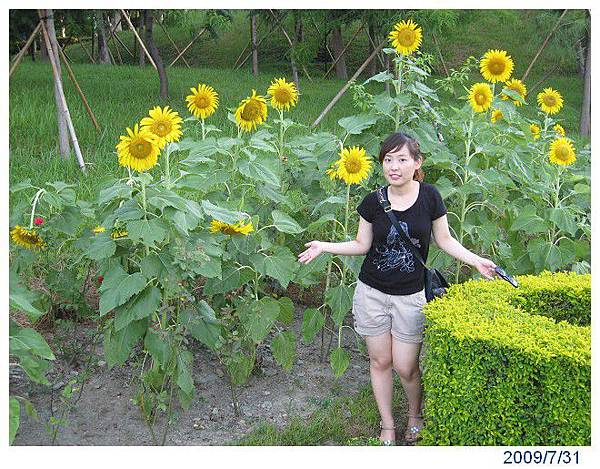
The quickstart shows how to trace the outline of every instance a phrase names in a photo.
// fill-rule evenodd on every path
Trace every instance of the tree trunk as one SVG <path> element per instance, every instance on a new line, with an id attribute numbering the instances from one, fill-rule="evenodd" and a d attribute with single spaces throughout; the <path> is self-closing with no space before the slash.
<path id="1" fill-rule="evenodd" d="M 112 26 L 117 25 L 114 32 L 118 32 L 122 31 L 121 16 L 121 14 L 119 10 L 115 10 L 113 14 L 113 19 Z"/>
<path id="2" fill-rule="evenodd" d="M 367 68 L 367 73 L 369 77 L 374 76 L 377 72 L 377 60 L 372 60 Z M 372 19 L 369 19 L 368 26 L 368 35 L 371 39 L 376 37 L 376 29 Z M 368 48 L 369 54 L 370 56 L 374 49 L 374 44 L 369 40 L 369 46 Z"/>
<path id="3" fill-rule="evenodd" d="M 342 36 L 341 26 L 337 25 L 332 29 L 331 44 L 331 48 L 336 60 L 340 56 L 344 48 Z M 336 76 L 341 79 L 347 80 L 347 70 L 345 60 L 345 56 L 342 56 L 337 62 L 335 66 Z"/>
<path id="4" fill-rule="evenodd" d="M 38 41 L 34 40 L 31 46 L 29 51 L 31 58 L 32 62 L 36 62 L 35 61 L 37 46 L 37 42 Z"/>
<path id="5" fill-rule="evenodd" d="M 144 37 L 144 25 L 146 21 L 147 11 L 148 10 L 141 10 L 139 13 L 139 20 L 138 33 L 140 37 Z M 142 48 L 140 46 L 139 51 L 138 62 L 140 66 L 144 66 L 145 64 L 145 54 Z"/>
<path id="6" fill-rule="evenodd" d="M 47 48 L 46 47 L 45 42 L 44 40 L 40 40 L 40 60 L 45 62 L 49 61 Z"/>
<path id="7" fill-rule="evenodd" d="M 252 54 L 252 69 L 254 76 L 258 75 L 258 66 L 257 43 L 257 15 L 252 15 L 251 20 L 251 32 Z"/>
<path id="8" fill-rule="evenodd" d="M 160 83 L 160 96 L 163 100 L 168 98 L 168 80 L 165 67 L 158 50 L 153 40 L 153 23 L 154 19 L 152 10 L 145 10 L 145 43 L 149 53 L 157 67 Z"/>
<path id="9" fill-rule="evenodd" d="M 59 139 L 59 149 L 61 156 L 65 159 L 69 159 L 70 155 L 70 149 L 69 136 L 64 108 L 60 93 L 59 84 L 57 80 L 54 80 L 54 91 L 56 107 Z M 58 44 L 57 42 L 52 9 L 47 9 L 45 10 L 41 10 L 43 15 L 48 18 L 46 21 L 46 26 L 50 42 L 50 45 L 53 49 L 54 61 L 60 78 L 61 72 L 60 59 L 58 53 Z M 47 53 L 47 49 L 45 46 L 44 48 Z"/>
<path id="10" fill-rule="evenodd" d="M 591 131 L 591 42 L 588 34 L 587 54 L 586 52 L 585 66 L 584 85 L 580 124 L 580 135 L 583 136 L 590 137 Z"/>
<path id="11" fill-rule="evenodd" d="M 103 11 L 97 10 L 95 15 L 96 19 L 98 33 L 97 37 L 98 43 L 98 60 L 100 64 L 111 64 L 108 48 L 107 39 L 106 28 L 105 15 Z"/>

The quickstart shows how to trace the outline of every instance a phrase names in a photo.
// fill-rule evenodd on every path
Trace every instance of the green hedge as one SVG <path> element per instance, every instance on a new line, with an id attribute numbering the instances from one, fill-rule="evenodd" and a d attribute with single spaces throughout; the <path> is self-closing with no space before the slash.
<path id="1" fill-rule="evenodd" d="M 517 290 L 504 281 L 472 281 L 451 287 L 446 296 L 425 306 L 427 322 L 424 364 L 425 412 L 426 422 L 422 444 L 427 445 L 591 445 L 591 335 L 590 328 L 591 296 L 591 276 L 571 273 L 544 273 L 540 276 L 517 276 L 520 286 Z"/>

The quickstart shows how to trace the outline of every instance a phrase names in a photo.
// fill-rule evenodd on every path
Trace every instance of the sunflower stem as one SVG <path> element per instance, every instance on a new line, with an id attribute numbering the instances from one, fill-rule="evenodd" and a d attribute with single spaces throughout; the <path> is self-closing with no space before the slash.
<path id="1" fill-rule="evenodd" d="M 170 160 L 170 145 L 167 144 L 166 148 L 165 159 L 165 187 L 170 190 L 171 189 Z"/>
<path id="2" fill-rule="evenodd" d="M 142 203 L 144 214 L 144 218 L 147 222 L 147 207 L 146 192 L 145 183 L 142 179 L 141 183 L 142 199 Z M 150 252 L 149 248 L 146 244 L 145 246 L 146 256 L 148 256 Z"/>
<path id="3" fill-rule="evenodd" d="M 38 191 L 34 197 L 32 204 L 32 208 L 31 212 L 29 228 L 30 230 L 33 228 L 33 224 L 35 213 L 36 207 L 39 200 L 45 191 L 43 188 L 38 190 Z"/>
<path id="4" fill-rule="evenodd" d="M 202 136 L 202 140 L 205 140 L 206 133 L 205 132 L 205 122 L 204 118 L 201 118 L 201 126 Z"/>
<path id="5" fill-rule="evenodd" d="M 394 82 L 396 94 L 396 97 L 398 97 L 400 93 L 402 86 L 402 76 L 403 60 L 404 56 L 400 53 L 400 60 L 397 67 L 398 77 Z M 401 109 L 400 104 L 396 103 L 397 110 L 396 111 L 395 127 L 395 131 L 398 131 L 400 122 L 400 115 Z"/>

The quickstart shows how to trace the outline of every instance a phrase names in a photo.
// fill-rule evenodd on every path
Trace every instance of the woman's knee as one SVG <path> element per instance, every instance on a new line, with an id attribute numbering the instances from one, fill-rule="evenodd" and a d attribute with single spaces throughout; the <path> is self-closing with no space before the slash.
<path id="1" fill-rule="evenodd" d="M 394 369 L 402 379 L 407 381 L 411 381 L 420 376 L 420 372 L 419 368 L 418 363 L 393 363 Z"/>
<path id="2" fill-rule="evenodd" d="M 392 358 L 391 353 L 388 355 L 383 354 L 372 356 L 370 358 L 370 363 L 371 367 L 377 370 L 384 371 L 391 369 L 392 365 Z"/>

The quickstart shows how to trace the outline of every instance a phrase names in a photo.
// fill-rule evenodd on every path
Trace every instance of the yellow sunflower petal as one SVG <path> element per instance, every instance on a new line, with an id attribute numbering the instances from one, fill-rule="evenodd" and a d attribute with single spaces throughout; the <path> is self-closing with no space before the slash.
<path id="1" fill-rule="evenodd" d="M 32 250 L 36 250 L 45 249 L 47 246 L 44 240 L 38 235 L 36 231 L 24 228 L 17 224 L 10 232 L 11 237 L 14 243 L 27 249 Z"/>
<path id="2" fill-rule="evenodd" d="M 287 109 L 296 105 L 298 98 L 298 92 L 294 82 L 289 83 L 283 78 L 280 79 L 274 79 L 267 91 L 267 92 L 271 97 L 271 105 L 275 108 L 280 110 Z"/>
<path id="3" fill-rule="evenodd" d="M 250 132 L 256 129 L 256 127 L 266 121 L 267 117 L 267 107 L 265 98 L 256 94 L 256 92 L 253 88 L 251 96 L 243 100 L 235 111 L 235 116 L 237 124 L 243 131 Z"/>
<path id="4" fill-rule="evenodd" d="M 192 95 L 188 95 L 186 98 L 188 110 L 196 117 L 201 119 L 205 119 L 215 113 L 219 103 L 219 97 L 215 90 L 210 86 L 203 84 L 198 84 L 198 88 L 190 88 Z"/>
<path id="5" fill-rule="evenodd" d="M 514 63 L 511 57 L 507 53 L 506 51 L 500 50 L 489 50 L 484 55 L 480 63 L 480 72 L 485 79 L 493 83 L 500 82 L 506 82 L 510 77 L 514 67 Z"/>
<path id="6" fill-rule="evenodd" d="M 517 93 L 525 100 L 527 93 L 527 89 L 525 84 L 521 80 L 517 79 L 511 79 L 505 83 L 503 90 L 509 90 L 513 91 Z M 517 100 L 513 100 L 514 106 L 520 106 L 523 104 Z M 507 100 L 512 99 L 508 96 L 502 93 L 502 99 Z"/>
<path id="7" fill-rule="evenodd" d="M 147 127 L 138 128 L 138 124 L 135 124 L 133 131 L 127 127 L 128 136 L 121 136 L 120 141 L 116 146 L 120 166 L 121 165 L 137 171 L 146 171 L 156 165 L 160 151 L 159 140 Z"/>
<path id="8" fill-rule="evenodd" d="M 393 29 L 388 36 L 397 52 L 404 55 L 409 55 L 416 51 L 420 47 L 422 40 L 422 29 L 415 23 L 411 20 L 403 20 L 395 25 Z"/>
<path id="9" fill-rule="evenodd" d="M 331 179 L 337 178 L 341 179 L 347 184 L 358 184 L 368 178 L 372 163 L 371 158 L 367 156 L 364 148 L 354 146 L 347 148 L 343 148 L 339 155 L 340 159 L 333 164 L 337 166 L 337 170 L 333 170 L 327 171 Z"/>
<path id="10" fill-rule="evenodd" d="M 542 111 L 548 114 L 554 114 L 560 111 L 563 106 L 564 101 L 560 93 L 556 90 L 550 87 L 545 89 L 537 95 L 537 101 Z"/>
<path id="11" fill-rule="evenodd" d="M 479 113 L 485 111 L 490 108 L 492 101 L 492 91 L 490 87 L 487 83 L 475 83 L 471 88 L 469 94 L 469 101 L 474 111 Z"/>
<path id="12" fill-rule="evenodd" d="M 558 165 L 566 166 L 571 164 L 576 161 L 576 157 L 574 148 L 572 143 L 569 139 L 562 137 L 564 138 L 559 138 L 553 141 L 550 145 L 549 155 L 550 161 Z"/>

